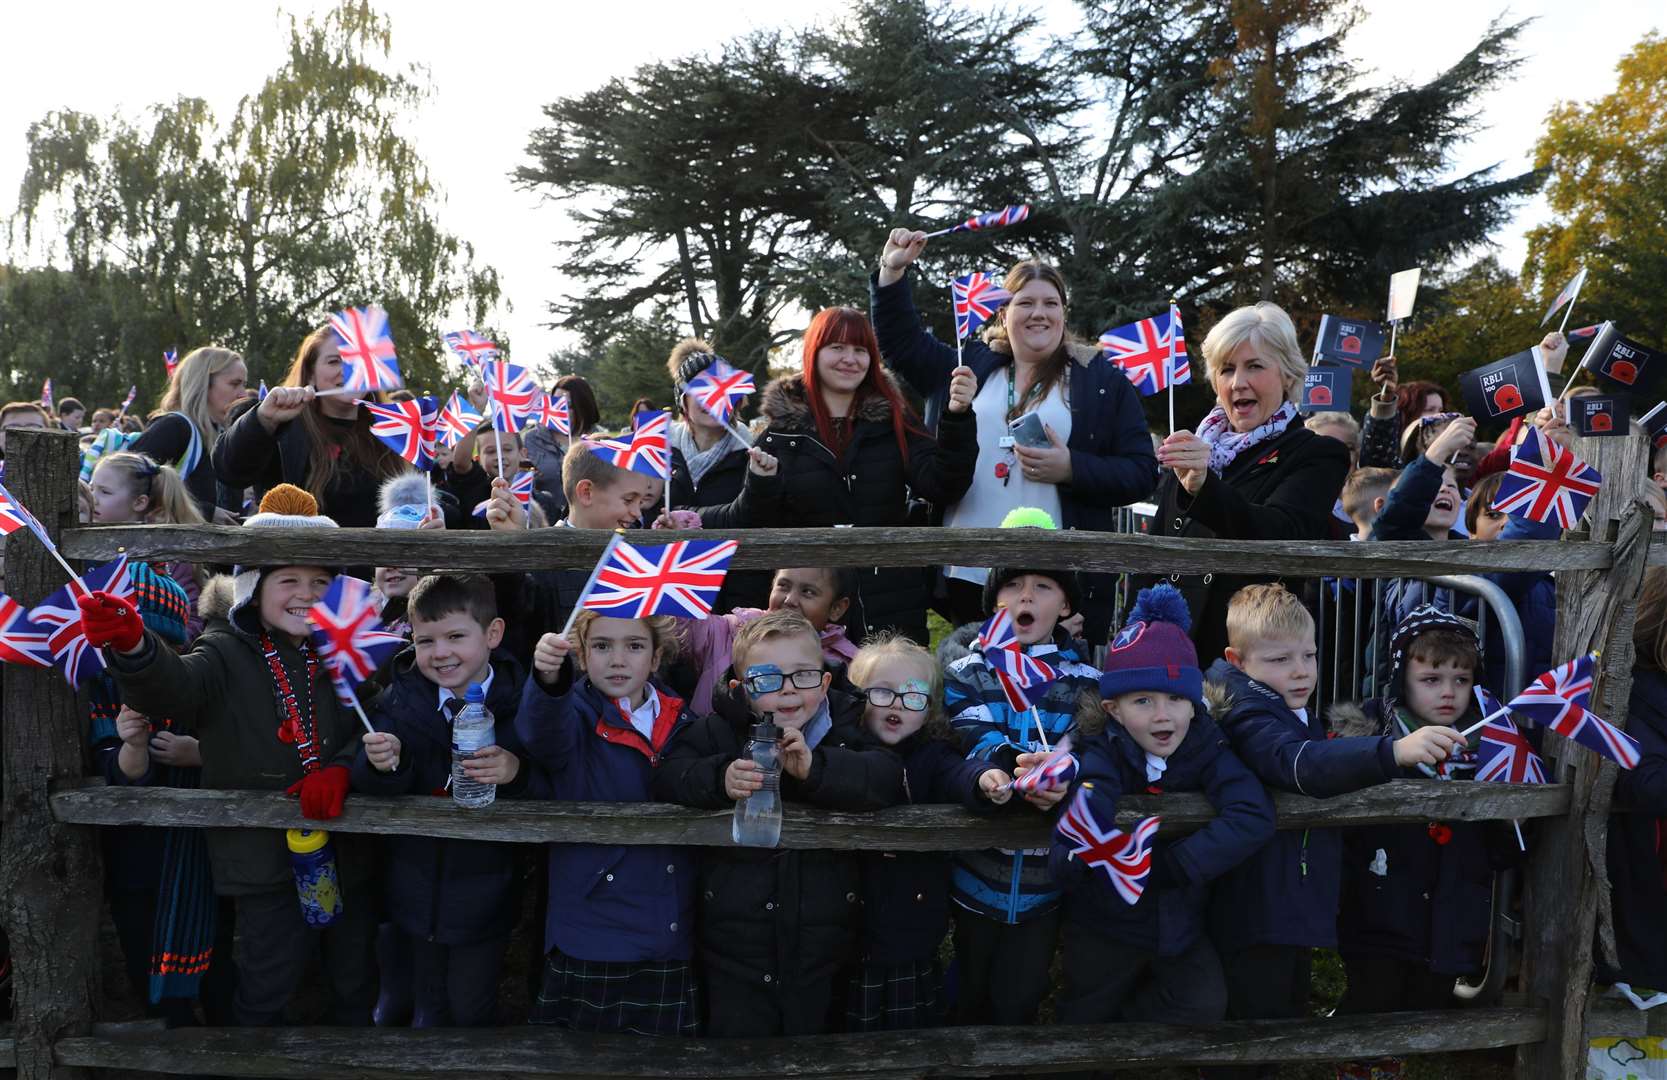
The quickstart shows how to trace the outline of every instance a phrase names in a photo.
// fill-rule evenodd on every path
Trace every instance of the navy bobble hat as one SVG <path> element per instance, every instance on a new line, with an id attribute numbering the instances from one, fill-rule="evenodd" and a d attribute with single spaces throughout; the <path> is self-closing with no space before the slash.
<path id="1" fill-rule="evenodd" d="M 1203 695 L 1203 676 L 1198 664 L 1196 649 L 1189 636 L 1190 614 L 1181 593 L 1169 584 L 1159 584 L 1141 591 L 1124 627 L 1113 636 L 1104 661 L 1099 685 L 1102 700 L 1137 691 L 1158 691 L 1176 694 L 1198 703 Z"/>

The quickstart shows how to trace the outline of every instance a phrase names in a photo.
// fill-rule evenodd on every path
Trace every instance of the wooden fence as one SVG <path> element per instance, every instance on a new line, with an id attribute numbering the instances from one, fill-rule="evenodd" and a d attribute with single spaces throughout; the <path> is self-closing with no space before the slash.
<path id="1" fill-rule="evenodd" d="M 296 803 L 276 793 L 99 787 L 83 779 L 83 712 L 57 672 L 10 667 L 4 673 L 4 827 L 0 837 L 0 892 L 14 956 L 15 1022 L 0 1038 L 0 1066 L 14 1061 L 21 1078 L 80 1077 L 89 1069 L 274 1077 L 410 1077 L 453 1074 L 584 1077 L 964 1076 L 1011 1072 L 1067 1072 L 1267 1061 L 1305 1062 L 1515 1046 L 1518 1076 L 1549 1080 L 1581 1075 L 1588 1037 L 1667 1033 L 1667 1019 L 1591 1002 L 1594 940 L 1604 938 L 1603 848 L 1616 767 L 1548 733 L 1546 755 L 1556 783 L 1540 787 L 1404 780 L 1329 800 L 1276 795 L 1280 829 L 1441 820 L 1540 819 L 1526 886 L 1522 980 L 1499 1004 L 1451 1012 L 1177 1026 L 1142 1024 L 1013 1028 L 948 1028 L 921 1032 L 724 1041 L 589 1037 L 530 1027 L 497 1030 L 161 1029 L 153 1024 L 99 1024 L 100 860 L 94 825 L 302 826 Z M 1079 570 L 1204 573 L 1222 569 L 1292 576 L 1413 577 L 1516 569 L 1558 571 L 1557 657 L 1604 650 L 1595 708 L 1624 726 L 1636 599 L 1645 565 L 1663 560 L 1650 550 L 1652 515 L 1636 496 L 1644 480 L 1646 448 L 1638 437 L 1588 440 L 1580 451 L 1608 478 L 1588 517 L 1595 525 L 1558 543 L 1321 543 L 1216 541 L 1073 532 L 1037 536 L 998 530 L 777 530 L 727 534 L 744 540 L 733 565 L 761 569 L 803 564 L 917 566 L 1000 561 L 1004 552 Z M 44 521 L 72 559 L 178 559 L 247 564 L 302 562 L 503 570 L 589 567 L 607 534 L 563 529 L 518 534 L 159 527 L 75 529 L 74 438 L 21 429 L 8 432 L 7 486 Z M 727 845 L 729 815 L 663 805 L 509 802 L 465 813 L 435 799 L 352 797 L 331 830 L 500 840 Z M 788 810 L 781 843 L 802 848 L 944 850 L 1042 844 L 1046 829 L 1038 819 L 978 817 L 953 807 L 902 807 L 869 815 Z M 6 592 L 28 607 L 62 584 L 63 574 L 25 532 L 6 544 Z M 1165 832 L 1198 828 L 1213 812 L 1201 796 L 1162 799 Z M 1120 821 L 1153 812 L 1151 796 L 1123 800 Z"/>

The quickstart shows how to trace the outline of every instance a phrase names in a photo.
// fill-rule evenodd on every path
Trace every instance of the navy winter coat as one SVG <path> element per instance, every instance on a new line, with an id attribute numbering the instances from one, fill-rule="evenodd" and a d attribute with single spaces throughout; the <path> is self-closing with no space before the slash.
<path id="1" fill-rule="evenodd" d="M 1615 808 L 1624 811 L 1610 816 L 1607 855 L 1619 972 L 1603 972 L 1606 981 L 1621 981 L 1654 989 L 1667 989 L 1667 849 L 1663 837 L 1667 816 L 1667 674 L 1635 667 L 1625 729 L 1639 742 L 1643 758 L 1633 770 L 1620 770 L 1615 791 Z"/>
<path id="2" fill-rule="evenodd" d="M 513 908 L 515 868 L 514 845 L 474 840 L 401 835 L 384 838 L 388 851 L 387 902 L 393 922 L 418 939 L 450 945 L 472 944 L 507 937 L 518 917 Z M 450 797 L 446 785 L 451 773 L 451 726 L 439 705 L 438 688 L 416 669 L 414 647 L 394 658 L 391 681 L 366 710 L 375 729 L 397 736 L 402 746 L 397 769 L 384 773 L 371 766 L 362 743 L 352 765 L 353 790 L 375 795 L 425 794 Z M 516 780 L 498 788 L 498 797 L 550 798 L 548 781 L 530 760 L 512 723 L 526 673 L 512 657 L 500 650 L 492 656 L 493 679 L 485 703 L 494 715 L 496 743 L 520 758 Z"/>
<path id="3" fill-rule="evenodd" d="M 1235 755 L 1215 723 L 1198 707 L 1188 732 L 1157 782 L 1147 782 L 1145 753 L 1115 721 L 1083 744 L 1078 776 L 1061 807 L 1070 804 L 1084 784 L 1092 784 L 1089 801 L 1099 821 L 1110 824 L 1115 818 L 1117 800 L 1124 794 L 1202 791 L 1218 813 L 1206 827 L 1179 839 L 1155 839 L 1150 876 L 1140 900 L 1131 906 L 1119 896 L 1104 873 L 1068 855 L 1072 847 L 1055 834 L 1050 851 L 1050 867 L 1065 892 L 1065 919 L 1080 928 L 1162 956 L 1186 953 L 1204 932 L 1209 884 L 1266 844 L 1275 832 L 1274 810 L 1266 791 Z"/>
<path id="4" fill-rule="evenodd" d="M 856 960 L 862 885 L 859 854 L 851 850 L 714 847 L 700 849 L 697 935 L 704 964 L 730 979 L 778 989 L 790 1014 L 796 989 L 825 982 Z M 815 748 L 809 776 L 803 782 L 783 773 L 780 786 L 784 801 L 837 810 L 874 810 L 897 804 L 905 797 L 903 760 L 861 729 L 861 699 L 830 689 L 831 729 Z M 724 790 L 724 771 L 742 755 L 752 718 L 747 701 L 726 688 L 714 695 L 714 714 L 679 729 L 651 783 L 657 800 L 726 811 L 735 805 Z"/>
<path id="5" fill-rule="evenodd" d="M 905 964 L 935 958 L 947 930 L 950 907 L 950 858 L 946 852 L 862 852 L 863 920 L 862 952 L 865 963 L 884 965 Z M 974 811 L 993 806 L 979 794 L 979 777 L 997 767 L 984 760 L 967 760 L 956 745 L 920 732 L 896 748 L 903 755 L 905 791 L 908 803 L 959 803 Z"/>
<path id="6" fill-rule="evenodd" d="M 1275 692 L 1222 659 L 1207 672 L 1211 708 L 1238 757 L 1267 788 L 1324 798 L 1382 783 L 1399 775 L 1389 735 L 1328 739 L 1320 718 L 1311 711 L 1305 722 Z M 1211 892 L 1210 935 L 1223 955 L 1262 944 L 1335 948 L 1343 836 L 1334 829 L 1280 830 L 1271 842 L 1217 880 Z"/>
<path id="7" fill-rule="evenodd" d="M 1521 861 L 1510 822 L 1448 822 L 1429 825 L 1376 825 L 1345 828 L 1338 939 L 1341 952 L 1378 952 L 1423 965 L 1438 974 L 1469 975 L 1480 972 L 1490 926 L 1493 872 Z M 1366 730 L 1387 734 L 1392 719 L 1382 713 L 1382 698 L 1365 702 L 1363 714 L 1349 706 L 1333 712 L 1361 715 Z M 1422 778 L 1418 771 L 1402 770 L 1403 778 Z"/>
<path id="8" fill-rule="evenodd" d="M 694 881 L 691 848 L 661 845 L 550 844 L 548 865 L 549 897 L 545 944 L 579 960 L 618 962 L 684 961 L 690 954 Z M 583 676 L 568 682 L 573 668 L 568 664 L 561 684 L 547 689 L 536 677 L 528 678 L 514 725 L 532 758 L 549 771 L 557 796 L 578 801 L 650 802 L 652 780 L 668 742 L 691 722 L 682 701 L 650 683 L 651 691 L 659 695 L 659 712 L 650 739 L 645 740 L 618 708 Z"/>

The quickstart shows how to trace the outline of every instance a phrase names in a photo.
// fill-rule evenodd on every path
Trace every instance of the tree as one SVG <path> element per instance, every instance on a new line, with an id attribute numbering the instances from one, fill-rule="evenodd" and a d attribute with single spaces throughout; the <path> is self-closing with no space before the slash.
<path id="1" fill-rule="evenodd" d="M 363 0 L 345 0 L 319 20 L 290 21 L 288 58 L 221 126 L 202 100 L 189 98 L 154 106 L 143 124 L 116 116 L 104 121 L 69 111 L 51 113 L 28 129 L 29 159 L 12 233 L 27 249 L 49 224 L 60 233 L 47 245 L 89 289 L 123 281 L 136 302 L 123 319 L 148 311 L 141 331 L 125 320 L 117 354 L 74 356 L 92 395 L 118 395 L 134 372 L 159 382 L 161 349 L 216 341 L 242 350 L 258 377 L 278 377 L 303 336 L 335 309 L 377 301 L 389 310 L 406 375 L 413 386 L 439 385 L 444 376 L 435 326 L 457 310 L 479 325 L 500 296 L 495 271 L 475 265 L 472 246 L 443 230 L 434 216 L 435 190 L 418 152 L 400 130 L 399 118 L 425 101 L 429 89 L 414 69 L 390 70 L 391 25 Z M 7 352 L 13 382 L 31 380 L 37 355 Z"/>
<path id="2" fill-rule="evenodd" d="M 1586 322 L 1613 318 L 1625 334 L 1659 347 L 1667 344 L 1667 312 L 1660 299 L 1667 294 L 1667 39 L 1650 33 L 1618 64 L 1618 86 L 1612 93 L 1587 105 L 1566 103 L 1555 108 L 1536 147 L 1536 165 L 1550 173 L 1547 195 L 1554 219 L 1531 230 L 1523 276 L 1545 307 L 1581 265 L 1590 273 L 1579 300 Z"/>
<path id="3" fill-rule="evenodd" d="M 550 361 L 558 373 L 582 375 L 593 387 L 603 414 L 602 427 L 624 430 L 631 422 L 625 411 L 637 398 L 644 397 L 665 407 L 670 404 L 674 395 L 666 362 L 673 346 L 684 335 L 669 309 L 658 305 L 645 317 L 633 316 L 610 322 L 606 337 L 583 341 L 578 347 L 558 352 Z"/>

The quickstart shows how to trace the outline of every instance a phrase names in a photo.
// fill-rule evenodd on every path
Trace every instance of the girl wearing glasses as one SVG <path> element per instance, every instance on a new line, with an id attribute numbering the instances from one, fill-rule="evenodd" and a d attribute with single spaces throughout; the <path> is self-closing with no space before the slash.
<path id="1" fill-rule="evenodd" d="M 846 1024 L 851 1031 L 894 1030 L 938 1026 L 943 1020 L 942 972 L 938 957 L 949 919 L 950 864 L 947 854 L 931 852 L 863 852 L 863 906 L 862 967 L 849 987 Z M 904 798 L 910 803 L 960 803 L 971 809 L 1009 801 L 1012 777 L 986 760 L 964 758 L 942 708 L 942 671 L 931 653 L 906 638 L 884 634 L 865 643 L 850 665 L 850 679 L 864 697 L 863 724 L 870 734 L 904 758 Z"/>

